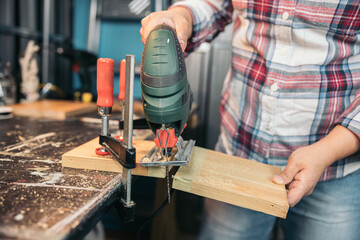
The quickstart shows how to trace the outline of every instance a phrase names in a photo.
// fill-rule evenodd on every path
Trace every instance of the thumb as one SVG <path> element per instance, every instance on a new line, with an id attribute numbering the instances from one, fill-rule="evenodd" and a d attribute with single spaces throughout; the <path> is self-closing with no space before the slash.
<path id="1" fill-rule="evenodd" d="M 285 185 L 290 183 L 294 178 L 296 174 L 297 174 L 299 170 L 294 166 L 288 163 L 288 164 L 284 170 L 279 174 L 275 175 L 273 178 L 273 182 L 277 184 L 285 184 Z"/>

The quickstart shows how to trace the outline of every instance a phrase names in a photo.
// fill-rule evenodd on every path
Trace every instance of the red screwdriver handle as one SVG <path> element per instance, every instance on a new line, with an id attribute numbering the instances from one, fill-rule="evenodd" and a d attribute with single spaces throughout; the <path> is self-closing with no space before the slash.
<path id="1" fill-rule="evenodd" d="M 126 61 L 124 58 L 122 61 L 121 59 L 120 68 L 119 85 L 119 97 L 118 95 L 119 100 L 124 101 L 125 99 L 125 87 L 126 69 Z"/>
<path id="2" fill-rule="evenodd" d="M 114 79 L 114 62 L 112 59 L 108 58 L 99 58 L 97 61 L 97 95 L 98 93 L 97 102 L 97 106 L 102 107 L 112 107 L 113 105 L 113 101 Z"/>

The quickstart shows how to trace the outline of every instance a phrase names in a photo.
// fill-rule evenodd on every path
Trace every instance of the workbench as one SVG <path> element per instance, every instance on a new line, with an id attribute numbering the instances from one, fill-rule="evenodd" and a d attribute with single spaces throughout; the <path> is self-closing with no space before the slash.
<path id="1" fill-rule="evenodd" d="M 75 169 L 61 169 L 61 155 L 66 152 L 96 137 L 100 132 L 99 124 L 91 124 L 82 122 L 78 119 L 68 119 L 62 121 L 19 117 L 6 120 L 0 120 L 0 238 L 43 239 L 66 239 L 83 237 L 100 220 L 103 215 L 119 198 L 121 174 L 117 173 Z"/>
<path id="2" fill-rule="evenodd" d="M 41 239 L 70 239 L 83 237 L 91 230 L 107 211 L 111 207 L 120 200 L 121 173 L 68 168 L 62 168 L 61 155 L 93 139 L 99 135 L 101 125 L 97 123 L 87 123 L 78 118 L 59 120 L 52 120 L 40 118 L 20 117 L 6 120 L 0 120 L 0 238 Z M 191 163 L 187 166 L 181 169 L 175 177 L 174 188 L 183 191 L 264 212 L 285 218 L 288 208 L 288 204 L 284 186 L 276 185 L 271 181 L 272 176 L 278 173 L 282 169 L 226 155 L 197 147 Z M 161 221 L 154 219 L 152 233 L 161 233 L 166 237 L 162 239 L 174 239 L 176 226 L 175 221 L 170 220 L 175 218 L 174 203 L 175 197 L 167 210 L 163 211 Z M 153 210 L 157 209 L 166 197 L 166 184 L 162 187 L 157 187 L 152 192 L 156 192 L 153 206 L 147 197 L 145 202 L 136 206 L 145 206 L 146 212 L 145 216 L 149 216 Z M 134 138 L 143 139 L 151 130 L 134 130 Z M 119 131 L 117 123 L 110 126 L 112 135 Z M 229 164 L 219 165 L 218 159 L 226 159 Z M 144 192 L 134 185 L 134 192 Z M 182 202 L 181 206 L 182 212 L 185 206 Z M 161 239 L 154 235 L 151 239 Z M 214 175 L 221 167 L 223 170 Z M 206 160 L 208 164 L 201 164 Z M 224 168 L 230 166 L 231 170 Z M 164 235 L 169 230 L 169 235 Z"/>

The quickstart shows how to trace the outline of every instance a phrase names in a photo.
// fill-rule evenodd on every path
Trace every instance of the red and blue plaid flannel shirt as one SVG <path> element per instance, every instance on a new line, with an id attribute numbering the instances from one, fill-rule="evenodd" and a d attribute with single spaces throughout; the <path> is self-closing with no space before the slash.
<path id="1" fill-rule="evenodd" d="M 221 138 L 228 154 L 235 155 L 265 163 L 284 167 L 290 154 L 297 148 L 311 144 L 326 136 L 337 124 L 343 125 L 360 137 L 360 0 L 329 0 L 319 1 L 297 0 L 210 0 L 206 1 L 196 0 L 190 0 L 177 3 L 191 10 L 194 22 L 192 35 L 186 51 L 190 52 L 204 41 L 210 41 L 222 31 L 226 25 L 234 20 L 233 32 L 232 65 L 224 83 L 221 102 Z M 327 180 L 344 176 L 360 168 L 360 154 L 356 154 L 336 162 L 325 170 L 321 180 Z"/>

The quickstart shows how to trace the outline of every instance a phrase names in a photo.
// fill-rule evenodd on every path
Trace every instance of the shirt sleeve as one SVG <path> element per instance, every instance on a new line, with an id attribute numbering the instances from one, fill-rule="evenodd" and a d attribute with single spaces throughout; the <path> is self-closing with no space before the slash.
<path id="1" fill-rule="evenodd" d="M 340 117 L 337 119 L 336 123 L 341 125 L 347 128 L 355 134 L 360 140 L 360 90 L 358 90 L 356 96 L 354 100 L 344 113 L 342 113 Z"/>
<path id="2" fill-rule="evenodd" d="M 206 41 L 209 42 L 217 36 L 221 32 L 224 30 L 226 25 L 232 22 L 233 7 L 231 0 L 188 0 L 175 3 L 172 7 L 181 6 L 189 9 L 192 14 L 193 20 L 193 30 L 192 35 L 187 44 L 186 52 L 189 53 L 196 49 L 200 44 Z"/>

